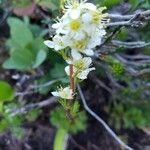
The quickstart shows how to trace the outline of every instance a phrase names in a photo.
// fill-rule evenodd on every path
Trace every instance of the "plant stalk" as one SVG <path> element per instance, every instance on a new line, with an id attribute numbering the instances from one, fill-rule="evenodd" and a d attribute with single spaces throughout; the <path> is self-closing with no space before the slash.
<path id="1" fill-rule="evenodd" d="M 75 82 L 73 72 L 73 64 L 70 64 L 69 68 L 70 70 L 70 87 L 72 91 L 72 101 L 74 96 L 75 90 Z"/>

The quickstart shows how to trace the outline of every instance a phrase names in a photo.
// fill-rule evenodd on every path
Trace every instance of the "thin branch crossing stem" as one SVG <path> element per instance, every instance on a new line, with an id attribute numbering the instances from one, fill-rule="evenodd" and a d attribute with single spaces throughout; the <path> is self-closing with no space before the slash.
<path id="1" fill-rule="evenodd" d="M 79 93 L 80 96 L 84 106 L 85 110 L 90 114 L 98 121 L 100 122 L 109 133 L 121 146 L 124 150 L 133 150 L 133 148 L 132 148 L 123 142 L 114 132 L 100 117 L 94 112 L 89 108 L 86 102 L 85 98 L 79 85 L 77 85 L 77 86 Z"/>

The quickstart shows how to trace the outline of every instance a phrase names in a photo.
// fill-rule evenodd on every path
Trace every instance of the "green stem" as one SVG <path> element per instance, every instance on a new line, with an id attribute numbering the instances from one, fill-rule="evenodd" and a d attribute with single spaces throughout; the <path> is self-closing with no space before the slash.
<path id="1" fill-rule="evenodd" d="M 68 134 L 67 133 L 64 129 L 61 128 L 57 130 L 56 135 L 54 141 L 54 148 L 53 146 L 54 150 L 65 150 L 66 148 L 66 142 L 68 138 Z"/>
<path id="2" fill-rule="evenodd" d="M 0 113 L 4 112 L 3 111 L 3 102 L 0 102 Z"/>

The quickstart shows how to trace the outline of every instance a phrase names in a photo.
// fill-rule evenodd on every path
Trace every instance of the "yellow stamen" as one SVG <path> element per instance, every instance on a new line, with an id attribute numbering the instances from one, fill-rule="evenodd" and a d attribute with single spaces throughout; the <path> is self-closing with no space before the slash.
<path id="1" fill-rule="evenodd" d="M 74 48 L 77 49 L 82 52 L 82 51 L 86 49 L 87 44 L 87 40 L 83 39 L 85 40 L 80 40 L 75 42 L 74 44 Z"/>
<path id="2" fill-rule="evenodd" d="M 70 29 L 74 31 L 78 31 L 79 30 L 81 26 L 81 22 L 78 20 L 75 20 L 71 21 L 70 25 Z"/>

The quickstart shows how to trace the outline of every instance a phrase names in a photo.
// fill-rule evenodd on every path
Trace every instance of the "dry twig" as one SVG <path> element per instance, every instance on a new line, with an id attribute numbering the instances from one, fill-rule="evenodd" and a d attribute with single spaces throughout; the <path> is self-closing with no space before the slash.
<path id="1" fill-rule="evenodd" d="M 79 85 L 77 85 L 80 96 L 84 106 L 85 110 L 91 114 L 97 121 L 99 121 L 110 134 L 121 146 L 123 148 L 127 150 L 134 150 L 129 146 L 127 145 L 116 135 L 104 121 L 95 113 L 89 108 L 86 102 L 85 98 Z"/>
<path id="2" fill-rule="evenodd" d="M 23 114 L 30 111 L 34 109 L 36 109 L 40 108 L 45 107 L 54 103 L 57 101 L 56 97 L 51 97 L 47 99 L 37 103 L 28 104 L 18 109 L 12 110 L 6 110 L 7 112 L 11 114 L 11 116 L 15 116 L 19 114 Z"/>

